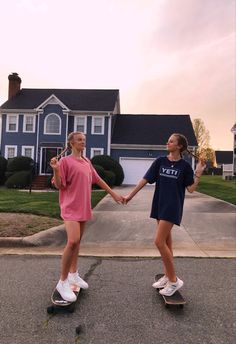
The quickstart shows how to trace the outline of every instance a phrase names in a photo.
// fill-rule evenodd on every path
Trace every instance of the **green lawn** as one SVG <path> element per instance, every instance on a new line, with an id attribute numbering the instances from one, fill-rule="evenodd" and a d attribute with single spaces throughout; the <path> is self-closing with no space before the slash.
<path id="1" fill-rule="evenodd" d="M 54 218 L 60 218 L 60 212 L 59 208 L 58 195 L 59 195 L 57 191 L 53 192 L 32 192 L 31 194 L 28 192 L 24 192 L 17 190 L 2 188 L 0 188 L 0 212 L 23 213 L 27 213 L 46 216 Z M 94 208 L 99 201 L 106 195 L 106 191 L 92 191 L 92 208 Z"/>
<path id="2" fill-rule="evenodd" d="M 228 202 L 234 204 L 236 204 L 236 181 L 234 180 L 227 181 L 222 179 L 222 176 L 211 176 L 205 175 L 201 177 L 200 182 L 198 186 L 197 191 L 214 197 Z"/>

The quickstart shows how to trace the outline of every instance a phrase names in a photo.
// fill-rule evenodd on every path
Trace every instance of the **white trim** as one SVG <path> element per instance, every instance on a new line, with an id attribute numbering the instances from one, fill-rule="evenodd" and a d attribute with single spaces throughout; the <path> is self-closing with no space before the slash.
<path id="1" fill-rule="evenodd" d="M 19 120 L 19 114 L 15 114 L 11 113 L 13 114 L 7 114 L 6 117 L 7 117 L 6 120 L 6 132 L 18 132 Z M 9 118 L 12 117 L 14 117 L 12 116 L 16 117 L 16 130 L 9 130 Z"/>
<path id="2" fill-rule="evenodd" d="M 107 146 L 107 155 L 110 155 L 111 149 L 111 124 L 112 118 L 110 114 L 109 113 L 108 122 L 108 131 Z"/>
<path id="3" fill-rule="evenodd" d="M 56 104 L 60 105 L 63 109 L 69 111 L 70 109 L 62 102 L 53 94 L 47 98 L 44 102 L 39 105 L 36 109 L 38 111 L 42 109 L 48 105 L 49 104 Z"/>
<path id="4" fill-rule="evenodd" d="M 22 156 L 25 156 L 25 149 L 31 149 L 31 157 L 34 161 L 34 146 L 27 146 L 23 145 L 21 148 L 21 152 Z"/>
<path id="5" fill-rule="evenodd" d="M 135 144 L 111 144 L 111 148 L 114 149 L 131 150 L 129 149 L 146 150 L 165 150 L 166 152 L 166 145 L 153 145 Z M 191 150 L 195 147 L 192 146 L 188 146 L 188 149 Z"/>
<path id="6" fill-rule="evenodd" d="M 15 152 L 14 153 L 14 157 L 18 156 L 17 155 L 17 145 L 6 145 L 5 148 L 4 157 L 7 159 L 9 159 L 7 152 L 8 154 L 8 148 L 14 148 Z"/>
<path id="7" fill-rule="evenodd" d="M 37 116 L 37 131 L 36 146 L 36 155 L 35 162 L 38 163 L 38 153 L 39 139 L 39 113 Z"/>
<path id="8" fill-rule="evenodd" d="M 35 128 L 36 116 L 32 114 L 24 114 L 23 117 L 23 133 L 33 133 L 35 132 Z M 26 117 L 33 117 L 33 130 L 31 131 L 27 131 L 26 128 Z"/>
<path id="9" fill-rule="evenodd" d="M 104 135 L 105 121 L 105 117 L 103 116 L 92 116 L 92 119 L 91 132 L 92 135 Z M 95 133 L 94 130 L 95 119 L 102 119 L 102 129 L 101 133 Z"/>
<path id="10" fill-rule="evenodd" d="M 78 131 L 77 128 L 77 124 L 76 122 L 77 118 L 83 118 L 84 120 L 84 129 L 83 133 L 86 134 L 87 132 L 87 116 L 83 115 L 75 115 L 74 118 L 74 131 Z"/>
<path id="11" fill-rule="evenodd" d="M 65 147 L 67 147 L 67 141 L 68 131 L 68 127 L 69 115 L 67 111 L 66 116 L 66 124 L 65 139 Z"/>
<path id="12" fill-rule="evenodd" d="M 96 150 L 100 150 L 100 154 L 96 154 L 99 155 L 103 155 L 104 153 L 104 148 L 96 147 L 92 147 L 90 150 L 90 158 L 91 160 L 94 156 L 94 151 Z"/>
<path id="13" fill-rule="evenodd" d="M 61 118 L 58 114 L 54 113 L 50 113 L 45 117 L 44 122 L 44 130 L 43 134 L 46 135 L 61 135 Z M 49 116 L 51 116 L 54 115 L 59 118 L 59 133 L 51 133 L 53 132 L 47 133 L 46 130 L 46 123 Z"/>

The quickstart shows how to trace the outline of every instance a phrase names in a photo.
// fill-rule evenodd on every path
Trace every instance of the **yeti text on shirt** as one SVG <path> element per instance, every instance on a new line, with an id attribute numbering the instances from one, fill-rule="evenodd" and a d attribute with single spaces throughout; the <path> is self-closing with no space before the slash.
<path id="1" fill-rule="evenodd" d="M 180 173 L 180 170 L 179 169 L 167 167 L 161 166 L 160 169 L 160 175 L 165 177 L 177 179 Z"/>

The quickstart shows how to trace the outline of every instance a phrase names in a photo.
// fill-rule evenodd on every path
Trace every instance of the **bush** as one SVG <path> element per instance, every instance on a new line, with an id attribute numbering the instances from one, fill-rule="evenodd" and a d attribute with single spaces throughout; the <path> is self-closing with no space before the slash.
<path id="1" fill-rule="evenodd" d="M 94 168 L 98 174 L 103 180 L 105 176 L 105 170 L 102 166 L 98 165 L 93 165 Z"/>
<path id="2" fill-rule="evenodd" d="M 7 166 L 7 159 L 6 159 L 2 156 L 0 156 L 0 185 L 4 184 L 5 180 L 5 174 Z"/>
<path id="3" fill-rule="evenodd" d="M 9 173 L 21 171 L 27 171 L 31 170 L 34 165 L 34 160 L 28 157 L 23 156 L 19 156 L 8 160 L 7 167 L 7 172 Z"/>
<path id="4" fill-rule="evenodd" d="M 98 165 L 102 166 L 105 170 L 112 171 L 115 175 L 115 181 L 114 185 L 118 186 L 121 185 L 124 179 L 124 174 L 122 166 L 115 160 L 109 156 L 107 155 L 97 155 L 92 158 L 91 161 L 93 165 Z"/>
<path id="5" fill-rule="evenodd" d="M 106 170 L 104 170 L 105 174 L 104 178 L 103 179 L 110 187 L 114 186 L 115 180 L 116 180 L 116 176 L 114 172 Z"/>
<path id="6" fill-rule="evenodd" d="M 30 179 L 31 173 L 30 171 L 20 171 L 13 174 L 13 175 L 9 177 L 5 183 L 5 186 L 8 188 L 23 188 L 28 187 L 30 183 Z"/>

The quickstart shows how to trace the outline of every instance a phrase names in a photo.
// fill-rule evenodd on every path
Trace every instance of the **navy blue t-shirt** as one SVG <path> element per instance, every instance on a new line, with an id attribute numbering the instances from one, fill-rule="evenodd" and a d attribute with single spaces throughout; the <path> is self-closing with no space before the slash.
<path id="1" fill-rule="evenodd" d="M 192 166 L 183 159 L 176 161 L 171 161 L 166 157 L 158 157 L 152 164 L 146 173 L 143 178 L 151 184 L 156 183 L 152 204 L 151 214 L 150 217 L 160 220 L 165 220 L 180 226 L 182 217 L 185 192 L 186 187 L 194 183 Z"/>

